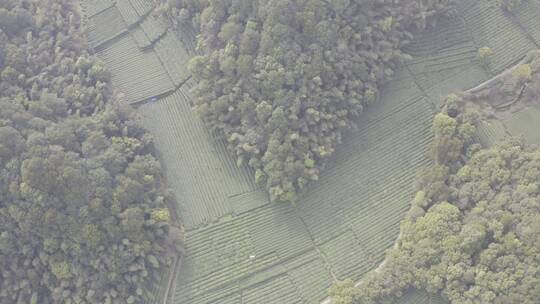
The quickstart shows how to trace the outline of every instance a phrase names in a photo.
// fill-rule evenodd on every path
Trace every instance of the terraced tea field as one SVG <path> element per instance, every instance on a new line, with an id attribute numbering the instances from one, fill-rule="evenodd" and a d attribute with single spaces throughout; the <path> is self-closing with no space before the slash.
<path id="1" fill-rule="evenodd" d="M 535 107 L 531 107 L 517 112 L 513 114 L 511 118 L 507 121 L 505 123 L 509 132 L 510 133 L 517 136 L 523 136 L 528 142 L 533 143 L 540 145 L 540 108 Z"/>
<path id="2" fill-rule="evenodd" d="M 326 289 L 337 279 L 351 278 L 357 280 L 380 264 L 387 249 L 392 246 L 399 231 L 399 224 L 414 194 L 413 183 L 416 171 L 429 163 L 430 124 L 446 94 L 466 89 L 484 81 L 518 61 L 530 50 L 538 48 L 536 20 L 540 20 L 538 2 L 531 1 L 531 9 L 519 10 L 517 19 L 506 15 L 486 1 L 462 1 L 456 15 L 443 21 L 439 27 L 419 36 L 408 49 L 414 58 L 384 89 L 379 102 L 367 110 L 357 129 L 348 133 L 318 182 L 311 184 L 296 207 L 288 204 L 270 204 L 265 193 L 257 187 L 248 168 L 238 166 L 223 141 L 208 132 L 201 120 L 190 110 L 192 101 L 187 63 L 194 50 L 193 35 L 187 28 L 178 33 L 168 28 L 165 21 L 154 14 L 151 0 L 83 0 L 88 26 L 88 41 L 111 71 L 113 83 L 124 102 L 137 105 L 142 121 L 154 136 L 169 186 L 177 197 L 178 211 L 186 230 L 186 253 L 179 272 L 169 271 L 153 283 L 154 298 L 147 303 L 193 304 L 204 303 L 318 303 L 326 298 Z M 490 46 L 494 50 L 492 70 L 487 72 L 476 61 L 477 48 Z M 401 303 L 441 303 L 443 301 L 411 290 Z M 482 132 L 487 143 L 499 135 L 501 125 L 486 125 Z"/>

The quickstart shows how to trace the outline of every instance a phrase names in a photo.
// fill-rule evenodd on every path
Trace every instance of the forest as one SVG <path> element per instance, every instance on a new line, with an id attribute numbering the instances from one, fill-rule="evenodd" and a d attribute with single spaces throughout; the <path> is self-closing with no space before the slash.
<path id="1" fill-rule="evenodd" d="M 401 51 L 414 37 L 415 32 L 433 25 L 441 14 L 452 13 L 452 2 L 446 1 L 408 1 L 402 2 L 378 1 L 211 1 L 170 1 L 163 11 L 178 28 L 193 26 L 198 32 L 198 55 L 191 60 L 190 69 L 197 83 L 195 90 L 195 109 L 211 129 L 226 138 L 239 163 L 246 163 L 255 170 L 255 180 L 267 189 L 272 200 L 296 202 L 307 184 L 318 179 L 329 157 L 339 145 L 346 130 L 354 129 L 365 108 L 377 101 L 380 87 L 409 56 Z M 538 237 L 540 233 L 538 222 L 538 151 L 528 146 L 523 140 L 511 139 L 485 150 L 475 142 L 476 125 L 481 118 L 477 113 L 464 110 L 463 101 L 453 95 L 448 98 L 445 110 L 434 118 L 432 159 L 435 165 L 419 173 L 416 196 L 402 225 L 397 247 L 388 254 L 381 271 L 372 273 L 356 288 L 350 280 L 338 284 L 329 291 L 334 303 L 381 303 L 398 298 L 410 287 L 440 294 L 452 303 L 536 303 L 540 297 L 540 281 Z M 486 47 L 478 50 L 479 59 L 489 71 L 492 50 Z M 522 1 L 498 1 L 502 11 L 513 12 Z M 531 79 L 526 65 L 517 69 L 518 82 Z"/>
<path id="2" fill-rule="evenodd" d="M 74 2 L 67 0 L 7 0 L 0 3 L 0 303 L 141 303 L 145 295 L 145 283 L 168 264 L 167 253 L 181 250 L 181 229 L 170 224 L 172 216 L 168 208 L 172 199 L 165 189 L 159 162 L 155 159 L 152 138 L 135 122 L 133 110 L 117 105 L 112 94 L 109 74 L 103 64 L 90 55 L 84 42 L 81 17 Z"/>
<path id="3" fill-rule="evenodd" d="M 537 303 L 540 298 L 540 193 L 538 184 L 540 180 L 540 149 L 521 138 L 509 137 L 488 148 L 479 145 L 475 130 L 481 121 L 494 116 L 487 105 L 477 107 L 485 97 L 489 106 L 509 91 L 521 100 L 503 104 L 499 109 L 505 109 L 518 103 L 537 102 L 540 82 L 538 71 L 540 61 L 536 53 L 530 53 L 525 61 L 530 63 L 520 64 L 509 73 L 478 92 L 448 96 L 443 111 L 435 116 L 432 128 L 434 136 L 432 146 L 433 165 L 421 171 L 417 179 L 417 191 L 408 213 L 403 221 L 396 247 L 388 252 L 384 264 L 366 276 L 356 287 L 350 279 L 333 285 L 329 292 L 338 304 L 357 303 L 362 304 L 393 303 L 411 288 L 441 295 L 451 303 Z"/>
<path id="4" fill-rule="evenodd" d="M 276 0 L 264 2 L 254 1 L 168 1 L 162 10 L 179 27 L 193 26 L 198 32 L 198 48 L 201 54 L 191 59 L 190 69 L 197 84 L 195 90 L 195 109 L 211 130 L 219 133 L 228 141 L 230 149 L 235 153 L 239 164 L 247 164 L 255 170 L 255 180 L 268 191 L 272 201 L 296 202 L 302 190 L 309 182 L 317 180 L 329 157 L 341 142 L 343 132 L 355 128 L 355 122 L 366 107 L 377 100 L 380 85 L 391 77 L 398 65 L 410 57 L 400 50 L 413 39 L 413 33 L 435 22 L 437 16 L 451 10 L 452 0 L 422 1 L 362 1 Z"/>
<path id="5" fill-rule="evenodd" d="M 492 145 L 483 144 L 480 130 L 489 122 L 511 120 L 515 112 L 531 110 L 540 95 L 540 56 L 533 52 L 502 76 L 470 91 L 448 95 L 441 107 L 422 91 L 418 100 L 399 96 L 387 110 L 410 116 L 387 120 L 401 127 L 427 113 L 426 135 L 431 123 L 429 165 L 418 173 L 410 204 L 390 206 L 402 193 L 378 193 L 350 199 L 359 206 L 342 205 L 338 199 L 316 209 L 300 199 L 319 178 L 350 132 L 375 132 L 373 125 L 387 128 L 381 134 L 388 136 L 397 129 L 376 123 L 361 131 L 368 109 L 379 105 L 384 88 L 413 57 L 405 51 L 419 35 L 435 27 L 442 17 L 454 18 L 458 0 L 187 0 L 109 1 L 93 13 L 123 17 L 130 9 L 141 18 L 126 27 L 100 46 L 107 48 L 120 37 L 127 54 L 140 55 L 135 64 L 156 55 L 151 52 L 164 36 L 171 45 L 186 29 L 196 33 L 196 52 L 186 65 L 195 88 L 188 93 L 183 82 L 174 91 L 136 101 L 133 108 L 120 100 L 112 69 L 87 42 L 84 11 L 74 0 L 0 0 L 0 304 L 103 303 L 107 304 L 188 303 L 282 303 L 286 299 L 319 300 L 320 296 L 305 294 L 315 288 L 327 290 L 332 304 L 398 303 L 411 290 L 425 291 L 450 303 L 536 304 L 540 298 L 540 148 L 525 139 L 506 136 Z M 188 158 L 181 148 L 157 152 L 158 137 L 143 127 L 141 116 L 166 111 L 177 115 L 180 101 L 193 109 L 213 144 L 224 142 L 239 168 L 248 167 L 254 186 L 220 180 L 211 185 L 197 185 L 200 196 L 174 195 L 167 185 L 163 154 Z M 228 171 L 227 157 L 217 148 L 201 152 L 193 167 L 171 176 L 197 180 L 210 176 L 196 171 L 222 170 L 220 177 L 241 178 L 244 171 Z M 144 27 L 159 24 L 157 17 L 165 17 L 169 25 L 143 47 L 137 46 L 134 33 L 145 36 Z M 487 45 L 473 51 L 487 78 L 497 53 Z M 511 16 L 526 0 L 489 0 L 497 10 Z M 342 278 L 354 271 L 341 261 L 352 258 L 351 253 L 360 256 L 361 281 Z M 178 139 L 187 131 L 201 131 L 197 125 L 176 126 L 168 119 L 167 131 Z M 177 256 L 182 256 L 181 271 L 161 281 L 163 271 L 172 269 Z M 402 157 L 393 155 L 381 158 L 365 174 L 381 174 L 381 162 Z M 373 222 L 392 215 L 398 240 L 392 237 L 390 224 L 378 226 Z M 364 149 L 363 142 L 349 150 L 372 156 L 381 150 Z M 160 292 L 148 290 L 158 282 L 166 298 L 152 298 Z M 392 171 L 389 180 L 406 179 L 405 173 Z M 330 195 L 348 199 L 358 191 L 342 194 L 335 190 Z M 353 221 L 369 221 L 366 234 Z M 195 220 L 182 221 L 185 205 Z M 216 193 L 230 185 L 226 197 L 215 199 Z M 366 186 L 387 192 L 376 180 Z M 383 111 L 373 120 L 383 120 L 392 114 Z M 371 219 L 361 213 L 372 211 L 380 218 Z M 359 181 L 346 181 L 361 190 Z M 185 54 L 171 48 L 169 54 Z M 394 188 L 410 186 L 395 182 Z"/>

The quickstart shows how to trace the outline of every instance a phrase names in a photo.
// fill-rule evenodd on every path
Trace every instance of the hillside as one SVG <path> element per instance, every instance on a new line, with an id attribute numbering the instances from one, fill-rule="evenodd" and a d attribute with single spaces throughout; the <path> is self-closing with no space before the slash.
<path id="1" fill-rule="evenodd" d="M 270 203 L 264 191 L 255 184 L 247 167 L 237 167 L 224 142 L 208 132 L 203 123 L 191 110 L 192 102 L 187 62 L 194 53 L 192 36 L 188 30 L 175 32 L 160 17 L 154 15 L 152 2 L 140 0 L 85 0 L 84 5 L 88 26 L 88 39 L 97 54 L 111 71 L 113 84 L 123 102 L 135 105 L 143 123 L 154 136 L 168 183 L 178 200 L 178 212 L 186 230 L 186 256 L 171 288 L 159 283 L 155 294 L 167 294 L 169 303 L 317 303 L 325 299 L 327 289 L 335 279 L 351 278 L 356 281 L 382 261 L 386 250 L 392 246 L 399 231 L 399 224 L 409 207 L 414 194 L 413 183 L 416 171 L 431 162 L 428 155 L 431 139 L 431 122 L 447 94 L 474 87 L 518 62 L 528 51 L 540 48 L 537 27 L 540 18 L 539 2 L 531 1 L 512 16 L 486 1 L 460 1 L 456 14 L 440 22 L 438 27 L 418 36 L 406 50 L 414 58 L 397 72 L 393 80 L 382 88 L 380 100 L 366 111 L 359 123 L 358 129 L 346 135 L 317 182 L 312 183 L 296 205 Z M 490 70 L 483 69 L 477 58 L 478 49 L 487 45 L 494 51 Z"/>
<path id="2" fill-rule="evenodd" d="M 0 303 L 50 304 L 55 303 L 139 303 L 152 300 L 152 285 L 161 274 L 169 270 L 182 249 L 182 225 L 168 207 L 176 205 L 174 199 L 167 191 L 153 142 L 147 131 L 136 121 L 133 109 L 118 102 L 112 94 L 110 75 L 102 62 L 92 55 L 85 42 L 81 17 L 76 2 L 65 0 L 0 1 Z"/>

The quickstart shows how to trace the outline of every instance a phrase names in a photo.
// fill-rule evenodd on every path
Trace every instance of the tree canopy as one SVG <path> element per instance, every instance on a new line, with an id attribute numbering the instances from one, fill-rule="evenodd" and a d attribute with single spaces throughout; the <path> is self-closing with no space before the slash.
<path id="1" fill-rule="evenodd" d="M 196 110 L 211 129 L 226 138 L 239 163 L 246 163 L 254 169 L 256 181 L 265 187 L 274 201 L 296 201 L 301 190 L 308 182 L 317 180 L 323 167 L 342 139 L 343 132 L 355 126 L 355 121 L 367 106 L 377 99 L 381 83 L 390 78 L 399 64 L 409 57 L 400 50 L 413 38 L 412 32 L 435 20 L 433 17 L 449 8 L 451 0 L 425 1 L 416 0 L 400 1 L 364 1 L 277 0 L 265 1 L 219 0 L 167 1 L 165 9 L 176 25 L 185 26 L 192 21 L 199 30 L 198 47 L 202 55 L 193 57 L 189 65 L 197 84 L 194 90 Z"/>
<path id="2" fill-rule="evenodd" d="M 370 273 L 355 290 L 346 282 L 331 289 L 335 295 L 346 303 L 381 303 L 397 298 L 410 287 L 441 294 L 452 303 L 536 303 L 540 297 L 540 208 L 540 150 L 528 146 L 520 139 L 509 139 L 489 149 L 482 149 L 471 140 L 477 115 L 457 112 L 455 106 L 447 106 L 444 112 L 435 117 L 433 125 L 434 136 L 433 153 L 435 164 L 421 173 L 418 179 L 418 192 L 402 225 L 397 247 L 389 252 L 383 266 L 377 271 Z M 456 99 L 452 95 L 450 105 Z"/>
<path id="3" fill-rule="evenodd" d="M 87 52 L 82 35 L 81 20 L 74 2 L 67 0 L 7 0 L 0 3 L 0 303 L 139 303 L 145 294 L 144 283 L 167 264 L 165 252 L 180 249 L 180 230 L 171 225 L 168 203 L 171 199 L 165 190 L 159 164 L 154 155 L 152 140 L 143 128 L 136 123 L 132 112 L 116 104 L 113 98 L 106 69 Z"/>

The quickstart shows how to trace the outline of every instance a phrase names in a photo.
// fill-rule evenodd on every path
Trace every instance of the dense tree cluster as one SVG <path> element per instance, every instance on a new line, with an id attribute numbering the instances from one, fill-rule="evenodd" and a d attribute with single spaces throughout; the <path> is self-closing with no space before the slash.
<path id="1" fill-rule="evenodd" d="M 328 293 L 331 299 L 331 304 L 350 304 L 359 296 L 358 290 L 355 286 L 354 282 L 350 278 L 345 280 L 336 282 L 332 285 L 328 291 Z"/>
<path id="2" fill-rule="evenodd" d="M 432 17 L 448 8 L 452 0 L 422 1 L 417 0 L 399 1 L 382 1 L 350 0 L 340 1 L 294 0 L 249 1 L 235 0 L 196 0 L 190 1 L 167 1 L 167 13 L 180 25 L 192 21 L 200 31 L 198 46 L 203 55 L 194 57 L 189 65 L 197 84 L 195 91 L 195 109 L 212 130 L 224 136 L 241 163 L 246 163 L 255 169 L 255 179 L 268 190 L 273 201 L 296 201 L 299 191 L 310 181 L 317 180 L 325 163 L 341 140 L 342 133 L 352 127 L 364 108 L 377 99 L 380 84 L 392 76 L 399 63 L 409 57 L 400 50 L 412 39 L 412 31 L 425 27 Z"/>
<path id="3" fill-rule="evenodd" d="M 351 289 L 350 282 L 337 285 L 333 290 L 339 299 L 350 300 L 342 303 L 380 303 L 399 296 L 409 288 L 422 289 L 432 293 L 440 293 L 452 303 L 537 303 L 540 294 L 540 150 L 528 147 L 521 140 L 510 139 L 490 149 L 481 149 L 471 141 L 476 115 L 457 114 L 456 107 L 448 106 L 446 112 L 436 116 L 433 126 L 435 136 L 434 149 L 435 165 L 420 174 L 417 194 L 402 226 L 397 248 L 390 251 L 384 264 L 379 270 L 368 275 L 356 290 Z M 450 101 L 456 101 L 456 97 L 452 96 Z"/>
<path id="4" fill-rule="evenodd" d="M 159 6 L 158 11 L 165 15 L 175 28 L 180 29 L 183 27 L 191 27 L 198 30 L 200 27 L 200 14 L 209 3 L 207 0 L 155 0 Z"/>
<path id="5" fill-rule="evenodd" d="M 137 303 L 144 297 L 144 281 L 166 265 L 165 251 L 179 249 L 180 231 L 171 225 L 168 204 L 169 197 L 164 190 L 158 161 L 153 156 L 152 140 L 145 131 L 133 121 L 133 113 L 114 104 L 109 87 L 109 76 L 103 65 L 87 54 L 81 33 L 81 20 L 76 10 L 75 2 L 67 0 L 5 0 L 0 3 L 0 303 Z"/>

